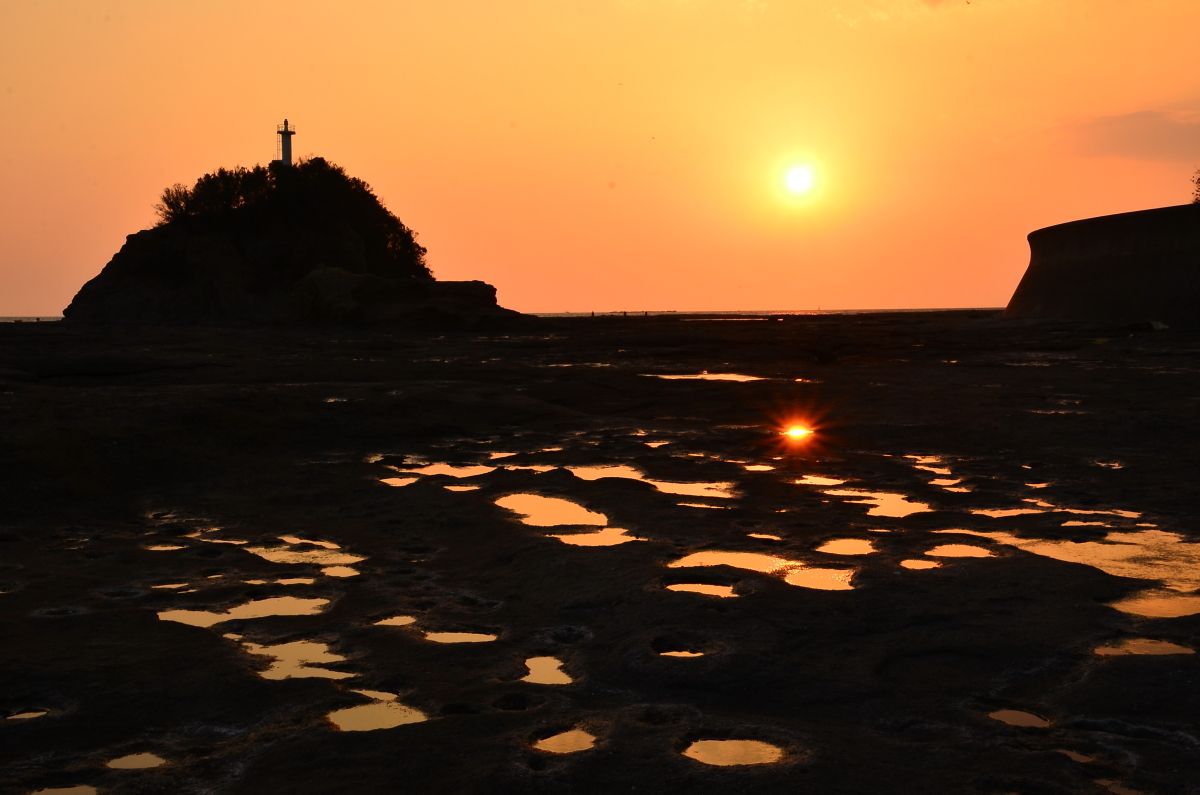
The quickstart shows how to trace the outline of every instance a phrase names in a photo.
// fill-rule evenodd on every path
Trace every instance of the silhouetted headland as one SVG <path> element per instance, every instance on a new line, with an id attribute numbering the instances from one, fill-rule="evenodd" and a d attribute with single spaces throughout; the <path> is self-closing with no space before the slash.
<path id="1" fill-rule="evenodd" d="M 224 169 L 200 177 L 191 189 L 179 184 L 166 189 L 157 208 L 162 221 L 155 227 L 132 234 L 100 274 L 86 283 L 64 311 L 65 320 L 113 324 L 160 324 L 357 323 L 431 327 L 472 327 L 508 322 L 523 316 L 497 305 L 495 287 L 482 281 L 438 281 L 433 278 L 414 232 L 383 206 L 368 185 L 323 158 L 315 157 L 292 166 L 277 160 L 268 167 Z"/>
<path id="2" fill-rule="evenodd" d="M 1008 317 L 1094 321 L 1159 322 L 1179 329 L 1200 327 L 1200 219 L 1200 204 L 1190 204 L 1084 219 L 1036 230 L 1029 235 L 1031 261 L 1006 310 Z"/>

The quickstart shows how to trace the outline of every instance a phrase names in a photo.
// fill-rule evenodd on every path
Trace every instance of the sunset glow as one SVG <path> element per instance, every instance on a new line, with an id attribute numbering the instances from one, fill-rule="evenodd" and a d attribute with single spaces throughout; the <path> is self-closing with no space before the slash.
<path id="1" fill-rule="evenodd" d="M 324 156 L 366 181 L 429 250 L 428 263 L 438 279 L 483 279 L 497 286 L 501 303 L 524 312 L 1003 306 L 1028 263 L 1027 232 L 1074 218 L 1187 202 L 1200 153 L 1194 35 L 1200 27 L 1200 5 L 1190 0 L 1150 0 L 1138 4 L 1076 0 L 830 0 L 821 3 L 664 1 L 569 4 L 537 0 L 466 4 L 359 2 L 333 11 L 310 0 L 184 3 L 125 0 L 68 4 L 13 0 L 0 5 L 3 153 L 0 162 L 0 314 L 57 314 L 134 231 L 151 226 L 162 188 L 224 166 L 264 164 L 274 156 L 277 123 L 292 119 L 296 157 Z"/>

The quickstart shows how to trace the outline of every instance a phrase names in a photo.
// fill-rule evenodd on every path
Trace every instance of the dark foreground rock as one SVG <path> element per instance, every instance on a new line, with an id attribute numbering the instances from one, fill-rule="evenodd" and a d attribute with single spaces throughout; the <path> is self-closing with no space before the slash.
<path id="1" fill-rule="evenodd" d="M 497 305 L 495 287 L 481 281 L 450 282 L 415 278 L 394 278 L 370 272 L 359 264 L 362 249 L 352 233 L 315 241 L 327 249 L 320 263 L 290 268 L 289 263 L 300 259 L 294 249 L 315 244 L 311 239 L 265 233 L 248 242 L 224 229 L 163 226 L 133 234 L 98 276 L 87 282 L 64 311 L 67 321 L 114 324 L 261 324 L 356 323 L 399 325 L 435 328 L 465 328 L 511 323 L 523 316 Z"/>
<path id="2" fill-rule="evenodd" d="M 724 321 L 684 318 L 550 320 L 534 333 L 415 333 L 340 327 L 324 330 L 0 324 L 0 792 L 89 784 L 103 793 L 921 793 L 1196 793 L 1200 759 L 1200 654 L 1101 657 L 1092 650 L 1136 637 L 1200 648 L 1200 615 L 1149 619 L 1110 606 L 1170 578 L 1180 599 L 1195 593 L 1200 453 L 1198 335 L 1095 325 L 1003 322 L 992 312 Z M 520 491 L 573 500 L 640 540 L 607 547 L 573 546 L 550 536 L 591 530 L 527 525 L 495 502 Z M 754 553 L 852 573 L 849 591 L 790 586 L 771 566 L 673 568 L 682 557 L 705 551 Z M 783 752 L 775 764 L 713 768 L 681 754 L 694 740 L 733 738 L 771 743 Z M 338 731 L 328 715 L 375 699 L 388 693 L 429 719 L 374 731 Z M 272 678 L 262 647 L 309 643 L 326 655 L 303 678 Z M 593 749 L 560 755 L 535 749 L 534 741 L 577 726 L 597 737 Z M 245 606 L 288 596 L 320 603 L 305 614 L 248 616 Z M 555 656 L 571 684 L 523 682 L 528 658 Z M 1045 554 L 1056 542 L 1131 566 L 1114 572 Z M 780 444 L 779 425 L 797 416 L 817 424 L 817 436 L 799 448 Z M 209 628 L 158 617 L 174 610 L 234 612 Z M 879 490 L 929 508 L 900 516 L 862 497 Z M 872 541 L 871 554 L 850 556 L 818 551 L 840 537 Z M 639 468 L 662 485 L 576 469 L 605 464 Z M 111 769 L 109 761 L 152 752 L 168 763 L 146 770 Z M 491 633 L 494 642 L 434 644 L 425 632 Z M 704 371 L 759 376 L 748 382 L 656 379 Z M 987 717 L 1004 709 L 1037 714 L 1045 723 L 1021 728 Z M 936 558 L 934 548 L 971 544 L 991 557 Z M 732 589 L 730 599 L 669 589 L 687 582 Z M 354 577 L 322 563 L 322 555 L 353 557 Z M 941 561 L 937 569 L 906 569 L 909 560 Z M 376 624 L 399 614 L 415 619 L 405 627 Z M 812 486 L 811 475 L 845 482 Z"/>
<path id="3" fill-rule="evenodd" d="M 1200 203 L 1085 219 L 1037 230 L 1030 234 L 1031 261 L 1006 310 L 1009 317 L 1114 322 L 1147 322 L 1192 329 L 1200 328 Z"/>

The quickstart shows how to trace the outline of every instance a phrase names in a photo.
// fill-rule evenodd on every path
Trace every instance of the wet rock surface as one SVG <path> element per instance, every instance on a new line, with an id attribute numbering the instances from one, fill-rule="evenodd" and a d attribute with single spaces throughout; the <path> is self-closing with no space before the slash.
<path id="1" fill-rule="evenodd" d="M 1200 758 L 1200 654 L 1096 654 L 1139 638 L 1194 649 L 1200 626 L 1189 569 L 1197 536 L 1199 336 L 1088 325 L 1001 322 L 994 313 L 925 313 L 726 322 L 682 317 L 550 320 L 522 333 L 414 334 L 176 329 L 87 331 L 60 324 L 1 326 L 0 587 L 0 790 L 19 792 L 87 785 L 101 792 L 299 792 L 443 792 L 1098 792 L 1194 793 Z M 584 524 L 531 524 L 499 502 L 524 493 L 575 503 Z M 768 750 L 747 764 L 706 764 L 684 753 L 730 741 Z M 1166 593 L 1182 616 L 1155 619 L 1113 606 Z M 532 683 L 527 660 L 553 658 L 570 682 Z M 557 538 L 616 530 L 640 540 L 612 545 L 567 544 Z M 540 750 L 536 744 L 572 731 L 595 738 L 569 753 Z M 828 591 L 798 575 L 827 568 L 850 572 L 843 588 Z M 736 565 L 670 566 L 701 552 L 742 553 Z M 669 589 L 680 582 L 730 587 L 737 599 Z M 781 438 L 780 429 L 801 418 L 817 430 L 801 443 Z M 985 548 L 990 557 L 929 556 L 951 543 Z M 432 643 L 430 632 L 494 636 L 488 642 Z M 756 375 L 759 380 L 649 378 L 707 373 Z M 851 555 L 819 550 L 842 539 L 868 539 Z M 113 768 L 111 760 L 151 754 L 162 764 Z M 204 611 L 205 627 L 170 619 L 172 611 Z M 995 713 L 1037 716 L 1026 725 L 991 718 Z"/>

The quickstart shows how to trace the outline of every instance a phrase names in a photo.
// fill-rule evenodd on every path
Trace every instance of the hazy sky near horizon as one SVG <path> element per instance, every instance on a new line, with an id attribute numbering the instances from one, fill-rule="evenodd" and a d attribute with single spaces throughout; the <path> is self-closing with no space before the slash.
<path id="1" fill-rule="evenodd" d="M 1006 303 L 1029 259 L 1025 235 L 1032 229 L 1080 217 L 1188 202 L 1191 174 L 1200 164 L 1200 76 L 1196 49 L 1200 4 L 1194 0 L 536 0 L 417 2 L 0 0 L 0 315 L 57 314 L 134 231 L 151 226 L 161 189 L 223 166 L 262 164 L 274 157 L 276 123 L 292 119 L 296 154 L 323 156 L 370 183 L 386 205 L 419 234 L 438 279 L 482 279 L 497 285 L 502 304 L 524 311 L 764 309 L 996 306 Z M 801 162 L 814 169 L 815 188 L 799 199 L 784 190 L 784 173 Z"/>

